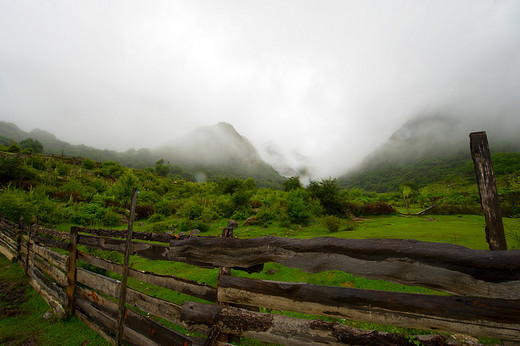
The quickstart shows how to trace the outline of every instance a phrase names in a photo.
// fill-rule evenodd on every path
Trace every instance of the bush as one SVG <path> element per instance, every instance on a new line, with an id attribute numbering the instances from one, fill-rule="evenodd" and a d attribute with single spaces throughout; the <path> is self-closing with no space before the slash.
<path id="1" fill-rule="evenodd" d="M 209 226 L 202 221 L 198 220 L 183 220 L 179 225 L 179 230 L 180 232 L 184 232 L 186 233 L 194 229 L 197 229 L 201 232 L 206 232 L 209 230 Z"/>
<path id="2" fill-rule="evenodd" d="M 322 221 L 324 226 L 328 229 L 330 233 L 336 232 L 339 230 L 341 223 L 341 219 L 338 217 L 334 215 L 329 215 L 324 217 Z"/>
<path id="3" fill-rule="evenodd" d="M 32 224 L 36 210 L 35 206 L 31 203 L 29 195 L 23 191 L 16 189 L 7 188 L 4 192 L 0 194 L 0 212 L 12 222 L 18 223 L 21 216 L 23 216 L 26 224 Z"/>
<path id="4" fill-rule="evenodd" d="M 120 225 L 121 224 L 122 216 L 116 212 L 111 209 L 108 209 L 105 214 L 102 218 L 102 222 L 103 226 L 108 227 L 115 227 Z"/>
<path id="5" fill-rule="evenodd" d="M 305 200 L 305 191 L 302 189 L 294 189 L 289 192 L 287 204 L 287 212 L 290 222 L 302 225 L 307 225 L 310 220 L 312 215 L 309 207 Z"/>
<path id="6" fill-rule="evenodd" d="M 179 214 L 181 217 L 186 218 L 190 220 L 195 220 L 200 218 L 202 214 L 203 210 L 203 207 L 200 202 L 194 199 L 189 199 L 180 207 Z"/>
<path id="7" fill-rule="evenodd" d="M 150 216 L 148 220 L 150 223 L 154 223 L 163 221 L 165 218 L 166 217 L 162 214 L 158 213 L 154 213 L 154 214 Z"/>
<path id="8" fill-rule="evenodd" d="M 96 166 L 95 160 L 94 162 L 93 160 L 86 158 L 88 159 L 84 159 L 82 163 L 82 167 L 86 169 L 91 170 L 95 168 Z"/>

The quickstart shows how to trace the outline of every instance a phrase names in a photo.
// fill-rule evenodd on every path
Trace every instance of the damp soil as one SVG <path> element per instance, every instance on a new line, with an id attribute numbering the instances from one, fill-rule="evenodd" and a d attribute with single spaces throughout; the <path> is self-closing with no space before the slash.
<path id="1" fill-rule="evenodd" d="M 0 318 L 15 317 L 23 314 L 24 313 L 21 307 L 22 303 L 26 301 L 26 297 L 25 293 L 27 284 L 25 283 L 20 283 L 0 282 Z"/>

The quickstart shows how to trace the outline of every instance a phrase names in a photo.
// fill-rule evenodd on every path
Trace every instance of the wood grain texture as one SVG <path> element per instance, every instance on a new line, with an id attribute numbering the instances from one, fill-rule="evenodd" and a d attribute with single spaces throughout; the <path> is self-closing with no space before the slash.
<path id="1" fill-rule="evenodd" d="M 42 244 L 48 247 L 52 247 L 59 248 L 63 250 L 67 250 L 67 252 L 70 248 L 70 243 L 56 240 L 50 238 L 46 238 L 41 236 L 36 235 L 31 238 L 31 240 L 35 242 L 33 243 Z"/>
<path id="2" fill-rule="evenodd" d="M 31 251 L 38 254 L 40 256 L 45 259 L 51 264 L 61 269 L 66 272 L 68 269 L 68 260 L 69 262 L 68 256 L 62 255 L 56 252 L 49 249 L 50 248 L 40 246 L 34 243 L 31 247 Z M 22 246 L 23 253 L 27 252 L 25 246 Z"/>
<path id="3" fill-rule="evenodd" d="M 0 253 L 6 257 L 11 263 L 13 263 L 15 262 L 17 257 L 8 246 L 4 246 L 6 245 L 0 243 Z"/>
<path id="4" fill-rule="evenodd" d="M 127 310 L 125 321 L 125 331 L 123 331 L 123 336 L 129 332 L 133 332 L 147 339 L 151 344 L 166 345 L 192 345 L 192 339 L 170 329 L 165 327 L 159 323 L 148 318 L 140 315 L 131 310 Z M 109 318 L 114 320 L 114 326 L 117 327 L 116 319 L 118 312 L 118 304 L 110 301 L 89 290 L 78 287 L 77 294 L 77 298 L 89 303 L 92 307 L 100 311 Z M 128 340 L 134 343 L 133 339 L 129 338 Z"/>
<path id="5" fill-rule="evenodd" d="M 35 266 L 57 282 L 60 286 L 64 287 L 68 286 L 68 282 L 67 275 L 59 269 L 55 267 L 50 264 L 43 258 L 37 254 L 33 253 L 30 258 Z"/>
<path id="6" fill-rule="evenodd" d="M 520 301 L 484 298 L 474 298 L 401 293 L 337 287 L 322 286 L 299 283 L 292 283 L 258 280 L 236 277 L 226 277 L 221 279 L 218 298 L 222 301 L 233 303 L 326 316 L 399 326 L 481 336 L 490 336 L 520 341 Z"/>
<path id="7" fill-rule="evenodd" d="M 483 131 L 470 133 L 470 151 L 474 165 L 481 203 L 486 223 L 485 234 L 490 250 L 507 250 L 507 247 L 504 229 L 496 184 L 486 132 Z"/>
<path id="8" fill-rule="evenodd" d="M 129 276 L 138 280 L 163 287 L 212 302 L 216 302 L 217 296 L 217 289 L 208 285 L 198 283 L 195 281 L 167 275 L 162 275 L 130 268 L 129 271 Z M 82 252 L 79 252 L 79 260 L 99 267 L 108 270 L 121 274 L 122 266 L 93 255 Z"/>
<path id="9" fill-rule="evenodd" d="M 161 245 L 132 242 L 133 252 L 144 258 L 183 262 L 206 268 L 222 267 L 243 268 L 255 267 L 264 263 L 273 262 L 311 272 L 338 270 L 371 279 L 377 279 L 425 287 L 465 296 L 476 296 L 511 299 L 520 299 L 520 250 L 493 252 L 482 250 L 473 250 L 457 245 L 409 240 L 383 239 L 345 239 L 330 237 L 303 239 L 268 237 L 244 239 L 212 237 L 195 237 L 176 241 L 170 247 Z M 123 251 L 125 242 L 117 239 L 90 237 L 80 237 L 80 244 L 108 250 Z"/>
<path id="10" fill-rule="evenodd" d="M 34 226 L 33 225 L 33 230 L 37 232 L 39 233 L 37 234 L 44 234 L 66 241 L 70 240 L 70 233 L 60 231 L 52 229 L 45 228 L 38 225 Z"/>

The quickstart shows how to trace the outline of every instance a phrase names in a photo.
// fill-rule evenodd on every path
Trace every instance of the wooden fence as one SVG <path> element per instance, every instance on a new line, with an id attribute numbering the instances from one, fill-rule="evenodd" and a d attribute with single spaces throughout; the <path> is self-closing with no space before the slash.
<path id="1" fill-rule="evenodd" d="M 258 308 L 290 311 L 314 315 L 477 336 L 493 337 L 520 342 L 520 250 L 496 251 L 472 250 L 456 245 L 408 240 L 360 240 L 325 237 L 310 239 L 296 239 L 269 237 L 242 239 L 232 238 L 233 227 L 225 229 L 222 237 L 179 237 L 174 235 L 133 232 L 130 241 L 125 240 L 128 232 L 74 227 L 67 233 L 34 225 L 30 227 L 0 219 L 0 252 L 25 268 L 31 284 L 47 302 L 57 316 L 62 317 L 74 314 L 113 343 L 121 339 L 137 345 L 188 345 L 230 340 L 236 335 L 281 344 L 373 344 L 404 345 L 419 341 L 426 345 L 443 345 L 447 337 L 437 335 L 413 337 L 351 328 L 339 322 L 300 319 L 279 314 L 260 313 Z M 259 272 L 268 261 L 310 272 L 338 270 L 373 279 L 378 279 L 431 288 L 452 295 L 411 294 L 285 282 L 278 282 L 231 276 L 230 268 L 253 272 Z M 217 288 L 178 277 L 131 269 L 80 250 L 82 246 L 124 253 L 129 245 L 129 253 L 149 259 L 181 262 L 206 268 L 220 268 Z M 205 303 L 187 301 L 180 305 L 137 291 L 112 278 L 81 268 L 80 262 L 123 275 L 126 269 L 128 277 L 202 299 Z M 206 340 L 187 336 L 173 330 L 156 321 L 157 317 L 204 334 Z"/>

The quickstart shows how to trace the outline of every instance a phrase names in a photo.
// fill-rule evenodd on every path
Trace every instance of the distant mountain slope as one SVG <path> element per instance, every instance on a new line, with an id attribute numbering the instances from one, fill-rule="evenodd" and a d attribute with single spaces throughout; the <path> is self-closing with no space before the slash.
<path id="1" fill-rule="evenodd" d="M 174 173 L 189 177 L 203 177 L 210 180 L 215 180 L 225 176 L 244 178 L 253 177 L 259 186 L 280 188 L 284 178 L 278 174 L 275 170 L 261 159 L 256 150 L 247 139 L 239 134 L 230 124 L 222 123 L 212 126 L 200 127 L 178 141 L 174 141 L 158 149 L 131 149 L 125 152 L 118 152 L 110 150 L 103 150 L 83 145 L 74 145 L 57 139 L 55 135 L 44 130 L 36 129 L 30 132 L 23 131 L 14 124 L 0 121 L 0 136 L 18 141 L 28 138 L 36 139 L 42 143 L 45 153 L 70 156 L 86 157 L 100 162 L 110 160 L 116 161 L 126 166 L 136 168 L 144 168 L 152 166 L 160 159 L 164 159 L 170 163 Z"/>
<path id="2" fill-rule="evenodd" d="M 153 151 L 157 155 L 177 164 L 187 167 L 192 171 L 205 173 L 210 178 L 214 178 L 231 175 L 241 178 L 251 177 L 264 186 L 280 187 L 283 179 L 277 171 L 261 159 L 257 151 L 247 138 L 240 135 L 233 126 L 224 122 L 215 125 L 198 128 L 181 138 Z"/>
<path id="3" fill-rule="evenodd" d="M 508 124 L 493 123 L 493 119 L 458 119 L 451 117 L 439 115 L 430 115 L 415 118 L 407 122 L 390 137 L 386 143 L 370 155 L 366 157 L 360 167 L 346 174 L 338 179 L 340 186 L 350 188 L 356 187 L 371 191 L 382 192 L 396 190 L 401 183 L 411 181 L 420 186 L 456 175 L 472 179 L 474 175 L 469 146 L 469 133 L 474 131 L 483 130 L 487 131 L 491 152 L 516 152 L 520 150 L 520 137 L 514 134 L 516 129 L 508 128 Z"/>

